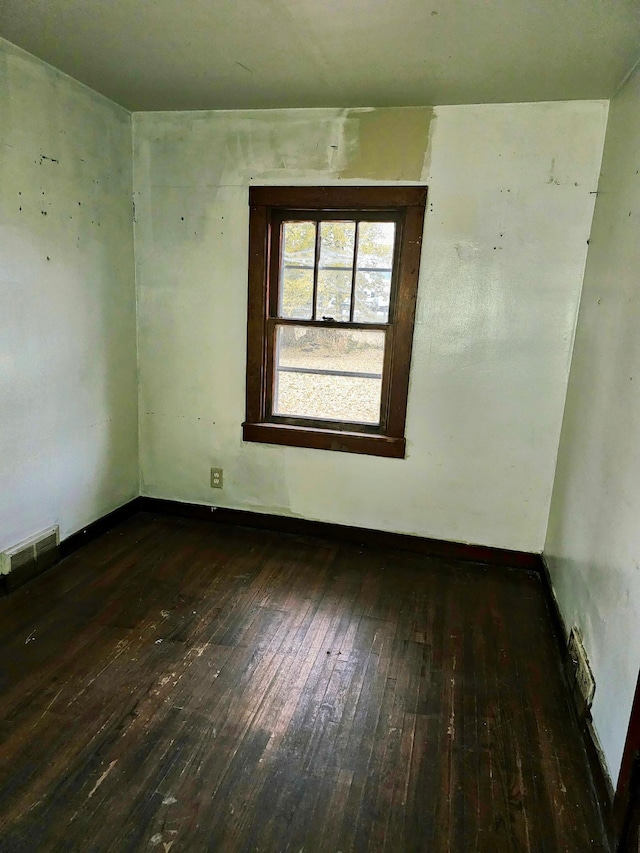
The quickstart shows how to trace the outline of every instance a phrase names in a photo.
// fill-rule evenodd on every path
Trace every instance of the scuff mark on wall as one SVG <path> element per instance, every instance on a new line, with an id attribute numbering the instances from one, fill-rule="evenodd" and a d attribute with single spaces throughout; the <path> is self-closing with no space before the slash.
<path id="1" fill-rule="evenodd" d="M 429 107 L 413 107 L 363 110 L 348 110 L 345 128 L 347 147 L 347 162 L 341 173 L 342 178 L 400 181 L 421 181 L 430 135 L 430 126 L 434 110 Z"/>

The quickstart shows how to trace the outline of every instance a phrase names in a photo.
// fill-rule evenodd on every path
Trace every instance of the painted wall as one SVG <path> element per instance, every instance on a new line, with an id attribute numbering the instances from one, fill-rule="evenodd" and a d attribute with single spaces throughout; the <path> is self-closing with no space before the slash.
<path id="1" fill-rule="evenodd" d="M 640 71 L 636 74 L 612 100 L 578 324 L 545 551 L 562 613 L 568 627 L 576 622 L 581 629 L 597 683 L 592 717 L 615 783 L 617 777 L 640 663 L 640 244 Z"/>
<path id="2" fill-rule="evenodd" d="M 134 171 L 140 391 L 141 488 L 145 495 L 243 508 L 538 552 L 544 541 L 573 338 L 607 113 L 604 101 L 449 107 L 435 109 L 150 113 L 134 115 Z M 243 443 L 240 427 L 244 414 L 247 277 L 248 185 L 253 184 L 318 184 L 343 181 L 424 181 L 430 185 L 407 420 L 408 457 L 401 460 Z M 208 483 L 211 464 L 225 468 L 225 490 L 212 492 Z"/>
<path id="3" fill-rule="evenodd" d="M 64 537 L 138 494 L 135 296 L 131 212 L 131 121 L 127 112 L 22 51 L 0 39 L 0 550 L 56 522 Z"/>

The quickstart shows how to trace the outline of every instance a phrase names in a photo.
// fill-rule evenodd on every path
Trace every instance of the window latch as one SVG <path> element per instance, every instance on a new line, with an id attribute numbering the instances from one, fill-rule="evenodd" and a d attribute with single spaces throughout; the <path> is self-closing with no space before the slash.
<path id="1" fill-rule="evenodd" d="M 324 321 L 335 322 L 335 318 L 331 316 L 324 316 L 323 314 L 322 319 Z"/>

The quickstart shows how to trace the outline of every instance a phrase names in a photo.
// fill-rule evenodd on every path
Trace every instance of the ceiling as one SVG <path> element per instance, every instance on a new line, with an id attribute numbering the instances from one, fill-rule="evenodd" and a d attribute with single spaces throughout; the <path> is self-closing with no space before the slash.
<path id="1" fill-rule="evenodd" d="M 131 110 L 173 110 L 345 106 L 396 106 L 609 98 L 640 57 L 640 0 L 0 0 L 0 35 Z"/>

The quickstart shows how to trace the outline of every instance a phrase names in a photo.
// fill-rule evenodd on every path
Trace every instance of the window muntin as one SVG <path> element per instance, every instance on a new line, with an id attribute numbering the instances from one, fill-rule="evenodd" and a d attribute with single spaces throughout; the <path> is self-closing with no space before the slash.
<path id="1" fill-rule="evenodd" d="M 251 188 L 249 330 L 247 372 L 247 416 L 243 429 L 244 439 L 403 457 L 407 387 L 426 189 L 417 187 L 321 188 Z"/>
<path id="2" fill-rule="evenodd" d="M 384 322 L 388 321 L 396 230 L 396 222 L 381 222 L 367 221 L 359 223 L 359 235 L 354 294 L 354 307 L 353 320 L 357 322 Z"/>
<path id="3" fill-rule="evenodd" d="M 351 318 L 352 287 L 357 235 L 357 224 L 355 220 L 339 221 L 326 220 L 318 222 L 318 230 L 320 249 L 318 262 L 317 285 L 316 317 L 339 320 L 347 323 Z"/>
<path id="4" fill-rule="evenodd" d="M 282 223 L 281 256 L 280 262 L 278 316 L 293 319 L 312 319 L 314 312 L 314 279 L 317 227 L 315 222 L 299 220 Z"/>

